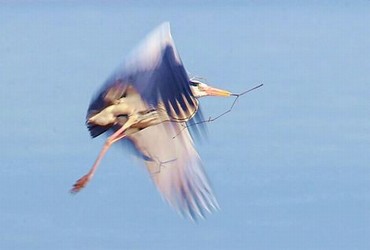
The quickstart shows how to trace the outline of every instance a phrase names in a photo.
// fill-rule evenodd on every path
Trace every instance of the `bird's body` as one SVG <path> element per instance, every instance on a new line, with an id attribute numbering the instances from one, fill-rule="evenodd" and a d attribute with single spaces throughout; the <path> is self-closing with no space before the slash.
<path id="1" fill-rule="evenodd" d="M 190 80 L 184 68 L 171 36 L 168 23 L 165 23 L 155 30 L 121 67 L 109 78 L 103 87 L 93 99 L 89 107 L 87 117 L 87 123 L 91 136 L 95 137 L 108 131 L 112 131 L 91 170 L 74 185 L 72 192 L 77 192 L 87 184 L 94 174 L 101 160 L 112 144 L 122 139 L 126 139 L 132 143 L 135 149 L 142 157 L 153 180 L 162 195 L 173 207 L 192 218 L 204 215 L 204 211 L 211 211 L 218 206 L 203 169 L 201 161 L 186 125 L 189 120 L 200 117 L 198 98 L 206 95 L 223 96 L 231 96 L 230 92 L 213 88 L 197 80 Z"/>
<path id="2" fill-rule="evenodd" d="M 104 126 L 121 125 L 121 126 L 131 118 L 134 122 L 130 126 L 130 128 L 137 128 L 142 129 L 165 121 L 184 122 L 189 121 L 196 113 L 199 107 L 199 102 L 193 97 L 191 97 L 193 103 L 192 107 L 186 103 L 187 107 L 187 111 L 180 110 L 182 111 L 174 116 L 175 112 L 171 108 L 173 115 L 169 117 L 169 114 L 166 110 L 163 102 L 159 102 L 156 108 L 151 107 L 143 100 L 138 92 L 130 85 L 128 85 L 126 92 L 123 97 L 114 101 L 108 106 L 103 109 L 99 112 L 94 114 L 88 119 L 88 123 L 104 127 Z M 122 117 L 126 118 L 122 123 Z"/>

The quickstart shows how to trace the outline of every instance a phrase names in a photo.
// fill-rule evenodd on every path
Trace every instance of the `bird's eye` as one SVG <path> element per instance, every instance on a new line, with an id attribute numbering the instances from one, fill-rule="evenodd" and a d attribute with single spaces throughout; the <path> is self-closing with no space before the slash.
<path id="1" fill-rule="evenodd" d="M 199 85 L 199 83 L 197 82 L 190 81 L 190 85 L 195 87 Z"/>

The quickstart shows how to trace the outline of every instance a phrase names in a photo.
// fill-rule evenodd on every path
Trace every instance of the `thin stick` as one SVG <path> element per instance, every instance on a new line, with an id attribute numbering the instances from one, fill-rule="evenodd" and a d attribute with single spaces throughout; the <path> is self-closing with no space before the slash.
<path id="1" fill-rule="evenodd" d="M 232 94 L 233 96 L 237 96 L 238 97 L 243 95 L 256 89 L 263 86 L 263 84 L 259 84 L 261 85 L 258 85 L 254 87 L 239 94 Z"/>
<path id="2" fill-rule="evenodd" d="M 214 118 L 210 117 L 209 118 L 208 120 L 204 120 L 199 122 L 193 123 L 189 125 L 187 123 L 174 137 L 173 135 L 173 139 L 183 132 L 182 131 L 192 126 L 193 126 L 209 122 L 212 122 L 216 120 L 230 112 L 231 112 L 237 101 L 239 97 L 258 88 L 263 86 L 263 84 L 261 84 L 254 87 L 243 92 L 238 94 L 232 93 L 231 95 L 236 97 L 233 102 L 230 108 L 226 111 L 219 115 Z"/>

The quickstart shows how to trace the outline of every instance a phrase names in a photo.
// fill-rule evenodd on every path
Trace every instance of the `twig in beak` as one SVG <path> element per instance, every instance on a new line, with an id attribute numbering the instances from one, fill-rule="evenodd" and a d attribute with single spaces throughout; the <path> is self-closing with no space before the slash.
<path id="1" fill-rule="evenodd" d="M 258 88 L 263 86 L 263 84 L 260 84 L 239 94 L 233 93 L 230 94 L 230 96 L 234 96 L 236 97 L 233 102 L 231 106 L 228 110 L 217 116 L 215 118 L 209 117 L 209 119 L 195 123 L 189 124 L 191 125 L 186 124 L 174 137 L 173 135 L 173 139 L 177 137 L 182 131 L 192 126 L 197 125 L 208 122 L 212 122 L 225 115 L 230 112 L 231 112 L 239 97 Z"/>

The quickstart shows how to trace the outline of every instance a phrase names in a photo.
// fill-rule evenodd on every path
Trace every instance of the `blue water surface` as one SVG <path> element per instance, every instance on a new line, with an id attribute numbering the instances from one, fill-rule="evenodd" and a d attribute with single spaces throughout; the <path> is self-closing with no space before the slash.
<path id="1" fill-rule="evenodd" d="M 370 249 L 370 14 L 370 1 L 196 1 L 23 1 L 0 1 L 0 148 L 0 249 Z M 79 194 L 72 196 L 68 191 L 74 182 L 89 169 L 104 142 L 104 138 L 91 140 L 85 125 L 85 113 L 92 95 L 135 45 L 152 29 L 165 20 L 171 23 L 173 36 L 187 70 L 194 75 L 205 77 L 210 84 L 238 93 L 263 82 L 263 87 L 240 98 L 232 112 L 208 125 L 209 139 L 197 145 L 222 209 L 204 221 L 193 223 L 180 217 L 162 201 L 144 167 L 118 144 L 110 150 L 92 182 Z M 205 98 L 201 100 L 206 117 L 214 117 L 228 109 L 233 100 Z"/>

